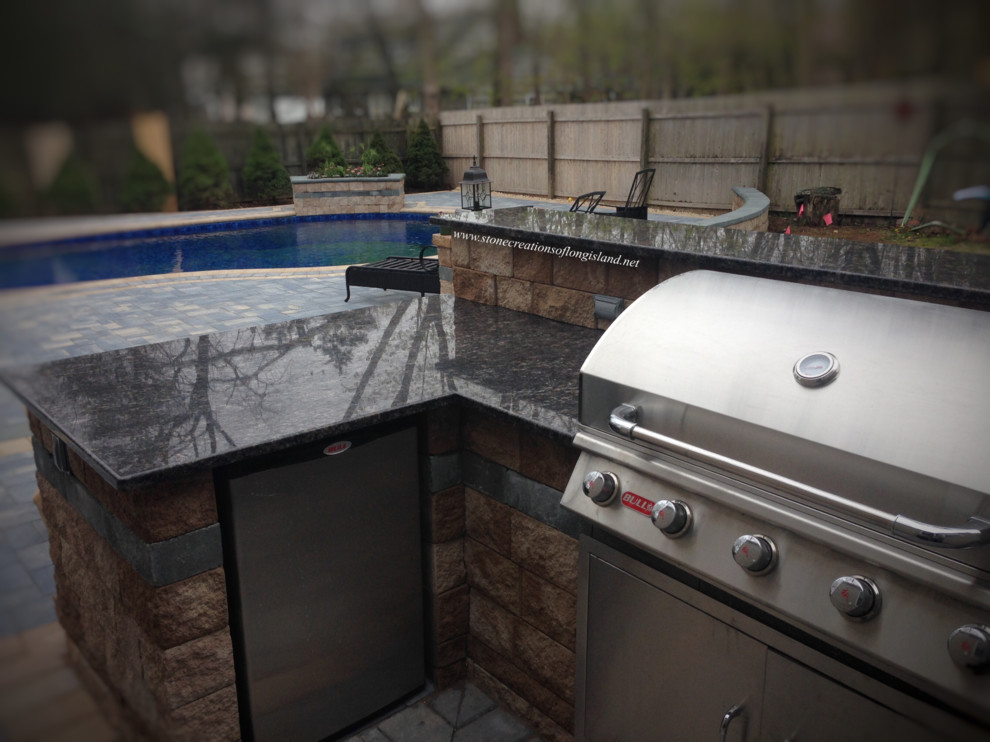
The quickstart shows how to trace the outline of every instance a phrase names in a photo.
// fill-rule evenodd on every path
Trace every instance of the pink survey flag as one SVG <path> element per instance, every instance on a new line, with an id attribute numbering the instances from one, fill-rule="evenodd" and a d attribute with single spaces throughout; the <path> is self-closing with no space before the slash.
<path id="1" fill-rule="evenodd" d="M 830 225 L 833 223 L 833 219 L 831 214 L 827 212 L 824 216 L 824 221 L 826 225 Z"/>
<path id="2" fill-rule="evenodd" d="M 800 206 L 798 213 L 798 217 L 799 216 L 803 215 L 804 210 L 804 206 L 803 202 Z"/>
<path id="3" fill-rule="evenodd" d="M 785 234 L 791 234 L 791 230 L 790 226 L 788 226 L 785 231 Z"/>

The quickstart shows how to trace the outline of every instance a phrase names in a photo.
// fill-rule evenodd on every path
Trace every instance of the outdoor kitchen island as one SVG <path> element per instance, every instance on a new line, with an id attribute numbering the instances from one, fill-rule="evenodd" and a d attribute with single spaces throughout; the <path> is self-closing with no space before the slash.
<path id="1" fill-rule="evenodd" d="M 34 434 L 42 507 L 51 535 L 59 617 L 67 632 L 72 659 L 126 739 L 238 739 L 242 734 L 238 711 L 235 611 L 226 589 L 230 579 L 215 485 L 225 469 L 315 444 L 337 451 L 362 431 L 410 422 L 417 431 L 428 676 L 442 688 L 466 676 L 514 710 L 549 740 L 567 740 L 573 730 L 576 663 L 578 537 L 590 528 L 559 503 L 577 461 L 578 371 L 615 309 L 670 276 L 701 267 L 984 308 L 990 307 L 990 260 L 974 256 L 650 223 L 534 209 L 437 218 L 453 235 L 438 238 L 443 296 L 13 369 L 1 377 L 27 404 Z M 332 496 L 361 497 L 341 481 Z"/>
<path id="2" fill-rule="evenodd" d="M 422 518 L 427 675 L 441 688 L 471 675 L 479 686 L 518 709 L 538 702 L 526 719 L 548 739 L 565 738 L 572 716 L 575 520 L 559 513 L 559 496 L 575 459 L 565 446 L 574 432 L 577 369 L 600 333 L 449 297 L 433 297 L 14 369 L 3 378 L 30 407 L 41 495 L 56 573 L 58 614 L 68 636 L 71 658 L 124 738 L 222 740 L 241 738 L 235 681 L 236 625 L 227 588 L 231 579 L 216 485 L 224 471 L 258 458 L 272 460 L 310 446 L 330 452 L 372 430 L 411 425 L 418 434 L 418 483 Z M 340 498 L 340 508 L 367 495 L 346 480 L 328 483 L 326 498 Z M 521 622 L 513 645 L 494 644 L 512 620 Z M 385 454 L 376 467 L 385 476 L 396 470 L 393 457 Z M 469 620 L 486 641 L 470 647 Z M 296 617 L 288 607 L 283 630 L 293 632 Z M 513 694 L 500 678 L 508 673 L 517 686 Z M 486 595 L 512 606 L 512 617 Z M 413 635 L 409 645 L 423 647 L 425 637 Z M 422 559 L 418 549 L 406 561 Z"/>

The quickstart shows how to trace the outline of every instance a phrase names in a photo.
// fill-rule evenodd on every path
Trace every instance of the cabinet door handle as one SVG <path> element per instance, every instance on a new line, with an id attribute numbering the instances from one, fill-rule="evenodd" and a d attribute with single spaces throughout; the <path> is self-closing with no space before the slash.
<path id="1" fill-rule="evenodd" d="M 744 708 L 743 704 L 738 704 L 731 707 L 724 715 L 721 722 L 719 732 L 719 742 L 726 742 L 729 727 L 732 721 L 743 712 Z"/>

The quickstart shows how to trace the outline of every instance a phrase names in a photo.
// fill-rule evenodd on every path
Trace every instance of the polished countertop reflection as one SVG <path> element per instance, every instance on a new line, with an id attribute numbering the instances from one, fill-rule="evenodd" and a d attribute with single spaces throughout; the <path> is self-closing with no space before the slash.
<path id="1" fill-rule="evenodd" d="M 462 226 L 468 232 L 527 243 L 644 257 L 660 257 L 677 262 L 684 270 L 700 268 L 791 280 L 831 283 L 859 290 L 915 293 L 927 300 L 957 301 L 981 307 L 990 305 L 990 255 L 921 247 L 858 242 L 849 240 L 722 228 L 615 217 L 604 214 L 586 214 L 529 207 L 518 207 L 476 212 L 462 211 L 431 217 L 431 223 L 457 230 Z"/>
<path id="2" fill-rule="evenodd" d="M 46 423 L 118 489 L 128 489 L 268 453 L 335 434 L 412 414 L 460 398 L 498 410 L 559 436 L 572 436 L 576 429 L 579 369 L 601 332 L 446 296 L 433 295 L 421 299 L 155 344 L 4 370 L 0 378 Z"/>

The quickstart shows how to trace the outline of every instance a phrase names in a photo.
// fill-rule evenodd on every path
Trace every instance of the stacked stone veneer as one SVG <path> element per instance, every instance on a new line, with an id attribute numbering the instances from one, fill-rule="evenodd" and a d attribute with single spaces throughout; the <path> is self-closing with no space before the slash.
<path id="1" fill-rule="evenodd" d="M 639 258 L 636 267 L 626 267 L 568 257 L 556 257 L 544 253 L 485 243 L 450 235 L 434 235 L 433 242 L 437 248 L 440 265 L 441 293 L 448 293 L 477 302 L 533 314 L 585 327 L 604 329 L 610 322 L 595 317 L 595 294 L 618 297 L 629 303 L 663 280 L 688 268 L 671 266 L 653 258 Z"/>
<path id="2" fill-rule="evenodd" d="M 232 648 L 223 568 L 217 568 L 159 587 L 149 584 L 90 524 L 111 520 L 145 544 L 160 543 L 218 523 L 211 475 L 132 493 L 116 492 L 78 457 L 70 453 L 71 475 L 59 472 L 44 460 L 52 454 L 52 434 L 32 416 L 30 423 L 35 440 L 41 510 L 50 534 L 50 549 L 55 571 L 57 613 L 67 636 L 69 660 L 123 740 L 178 740 L 223 742 L 240 738 Z M 86 490 L 95 506 L 85 507 L 87 518 L 67 502 L 65 492 Z"/>
<path id="3" fill-rule="evenodd" d="M 383 177 L 313 179 L 306 177 L 291 177 L 294 208 L 297 216 L 337 214 L 388 213 L 401 211 L 404 206 L 404 174 L 395 174 Z"/>
<path id="4" fill-rule="evenodd" d="M 439 688 L 469 678 L 533 725 L 548 742 L 571 740 L 574 697 L 578 520 L 561 512 L 559 499 L 578 455 L 566 442 L 493 412 L 453 403 L 425 413 L 420 419 L 425 603 L 431 635 L 428 667 Z M 123 740 L 235 740 L 240 738 L 234 664 L 223 566 L 185 578 L 154 585 L 120 553 L 153 547 L 216 527 L 218 518 L 211 474 L 128 493 L 114 490 L 81 459 L 70 452 L 70 473 L 59 472 L 52 461 L 52 434 L 33 416 L 41 509 L 50 533 L 50 548 L 55 570 L 57 611 L 67 636 L 70 660 Z M 115 532 L 113 547 L 103 532 Z"/>
<path id="5" fill-rule="evenodd" d="M 428 456 L 424 469 L 429 561 L 432 565 L 430 607 L 434 617 L 431 655 L 438 685 L 450 684 L 465 676 L 530 723 L 548 741 L 563 742 L 573 738 L 577 574 L 579 521 L 559 508 L 560 497 L 577 459 L 577 452 L 567 444 L 499 415 L 467 407 L 451 407 L 428 414 L 426 426 Z"/>

